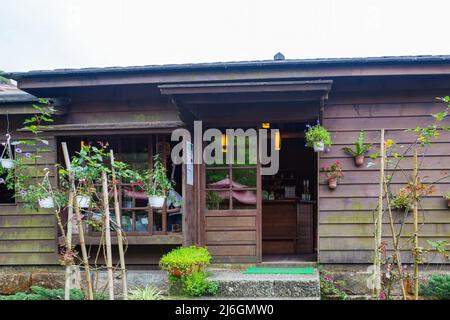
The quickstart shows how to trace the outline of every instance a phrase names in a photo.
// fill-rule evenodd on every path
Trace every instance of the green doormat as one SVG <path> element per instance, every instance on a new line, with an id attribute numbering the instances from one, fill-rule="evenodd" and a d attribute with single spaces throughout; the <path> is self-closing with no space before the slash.
<path id="1" fill-rule="evenodd" d="M 313 274 L 314 272 L 314 268 L 269 268 L 255 267 L 251 267 L 241 273 L 248 274 Z"/>

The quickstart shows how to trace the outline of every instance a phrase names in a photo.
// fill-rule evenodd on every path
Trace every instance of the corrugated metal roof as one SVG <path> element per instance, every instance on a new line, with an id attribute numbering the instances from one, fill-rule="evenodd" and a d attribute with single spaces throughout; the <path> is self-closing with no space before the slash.
<path id="1" fill-rule="evenodd" d="M 37 102 L 38 100 L 36 97 L 19 89 L 15 86 L 10 84 L 0 84 L 0 104 L 22 103 L 33 102 Z"/>
<path id="2" fill-rule="evenodd" d="M 264 68 L 302 66 L 313 66 L 317 67 L 331 65 L 353 65 L 394 64 L 427 64 L 450 63 L 450 55 L 421 55 L 417 56 L 394 56 L 372 57 L 344 58 L 327 58 L 305 59 L 268 60 L 252 61 L 220 62 L 185 64 L 148 65 L 142 66 L 116 67 L 92 68 L 70 69 L 38 70 L 26 72 L 17 72 L 7 73 L 6 76 L 16 80 L 27 77 L 57 76 L 74 75 L 86 75 L 116 73 L 135 73 L 158 72 L 177 72 L 199 70 L 214 69 L 221 70 L 225 69 L 252 68 Z"/>

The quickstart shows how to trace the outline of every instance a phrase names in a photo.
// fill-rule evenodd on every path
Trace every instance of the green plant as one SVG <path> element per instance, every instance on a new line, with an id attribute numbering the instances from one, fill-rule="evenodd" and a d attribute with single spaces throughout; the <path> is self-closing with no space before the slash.
<path id="1" fill-rule="evenodd" d="M 373 144 L 364 144 L 364 132 L 365 131 L 361 130 L 359 136 L 354 145 L 355 145 L 355 150 L 351 149 L 352 148 L 346 147 L 342 148 L 344 151 L 354 156 L 361 156 L 365 154 Z"/>
<path id="2" fill-rule="evenodd" d="M 349 297 L 343 289 L 345 283 L 340 280 L 335 280 L 333 276 L 328 272 L 321 270 L 320 273 L 320 285 L 321 299 L 325 300 L 330 299 L 346 300 Z"/>
<path id="3" fill-rule="evenodd" d="M 429 297 L 435 299 L 446 300 L 450 300 L 450 275 L 448 274 L 445 275 L 439 274 L 432 275 L 427 283 L 422 283 L 420 286 L 420 291 L 422 296 Z"/>
<path id="4" fill-rule="evenodd" d="M 444 199 L 449 200 L 450 200 L 450 192 L 447 192 L 443 194 Z"/>
<path id="5" fill-rule="evenodd" d="M 321 172 L 328 178 L 332 178 L 339 179 L 343 177 L 344 176 L 343 169 L 340 165 L 340 163 L 341 162 L 337 161 L 334 163 L 329 167 L 323 166 L 320 171 Z"/>
<path id="6" fill-rule="evenodd" d="M 330 146 L 332 143 L 331 137 L 328 131 L 323 127 L 318 124 L 315 126 L 311 126 L 307 125 L 306 138 L 306 142 L 308 147 L 313 147 L 315 142 L 323 142 L 325 146 Z"/>
<path id="7" fill-rule="evenodd" d="M 208 209 L 217 210 L 219 209 L 221 201 L 222 203 L 223 201 L 223 200 L 216 192 L 212 191 L 207 191 L 206 194 L 206 201 L 208 208 Z"/>
<path id="8" fill-rule="evenodd" d="M 184 275 L 181 279 L 182 287 L 183 294 L 193 297 L 198 297 L 206 295 L 210 295 L 211 296 L 216 294 L 219 288 L 217 283 L 212 281 L 207 280 L 207 274 L 204 272 L 194 272 L 188 275 Z"/>
<path id="9" fill-rule="evenodd" d="M 160 268 L 171 273 L 175 269 L 179 270 L 182 275 L 185 275 L 195 271 L 199 271 L 209 264 L 211 260 L 211 256 L 208 251 L 205 247 L 189 246 L 191 247 L 181 247 L 174 249 L 168 253 L 163 256 L 160 261 Z"/>
<path id="10" fill-rule="evenodd" d="M 161 291 L 154 287 L 148 286 L 146 286 L 142 288 L 137 288 L 129 291 L 129 292 L 128 296 L 129 300 L 162 300 L 163 298 Z"/>
<path id="11" fill-rule="evenodd" d="M 60 288 L 56 289 L 50 289 L 37 286 L 31 286 L 31 293 L 25 292 L 19 292 L 12 295 L 4 296 L 0 296 L 0 300 L 64 300 L 64 289 Z M 85 298 L 84 294 L 81 290 L 77 289 L 70 289 L 70 300 L 84 300 Z M 99 293 L 95 293 L 95 300 L 104 300 L 105 296 Z"/>

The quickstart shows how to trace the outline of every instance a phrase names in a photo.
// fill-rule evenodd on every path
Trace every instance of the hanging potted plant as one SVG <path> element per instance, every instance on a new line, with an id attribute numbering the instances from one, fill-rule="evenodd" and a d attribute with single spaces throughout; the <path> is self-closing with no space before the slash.
<path id="1" fill-rule="evenodd" d="M 446 192 L 443 197 L 445 197 L 443 198 L 447 201 L 447 205 L 449 209 L 450 207 L 450 192 Z"/>
<path id="2" fill-rule="evenodd" d="M 348 147 L 343 148 L 344 151 L 354 156 L 355 165 L 359 167 L 363 165 L 364 163 L 364 156 L 365 154 L 373 144 L 364 144 L 364 132 L 365 131 L 361 130 L 358 138 L 355 143 L 355 150 L 352 149 Z"/>
<path id="3" fill-rule="evenodd" d="M 411 191 L 408 186 L 400 189 L 397 194 L 393 197 L 392 202 L 392 207 L 395 209 L 407 212 L 408 211 L 410 210 L 413 202 L 412 195 Z"/>
<path id="4" fill-rule="evenodd" d="M 154 165 L 145 182 L 143 182 L 147 184 L 146 188 L 146 192 L 149 197 L 149 205 L 153 208 L 159 208 L 163 207 L 166 197 L 168 193 L 172 188 L 172 182 L 167 178 L 167 174 L 166 169 L 162 163 L 158 154 L 154 158 Z"/>
<path id="5" fill-rule="evenodd" d="M 6 134 L 6 139 L 7 139 L 2 152 L 0 156 L 0 164 L 2 168 L 8 170 L 13 168 L 14 166 L 14 162 L 12 149 L 11 144 L 11 138 L 10 134 Z"/>
<path id="6" fill-rule="evenodd" d="M 332 143 L 330 134 L 329 133 L 324 127 L 320 126 L 320 124 L 315 125 L 317 126 L 311 126 L 307 125 L 306 138 L 306 143 L 308 147 L 312 147 L 313 148 L 315 152 L 320 152 L 325 150 L 325 147 L 329 147 Z"/>
<path id="7" fill-rule="evenodd" d="M 337 184 L 339 179 L 343 178 L 344 174 L 341 166 L 339 161 L 334 162 L 330 167 L 323 167 L 321 168 L 321 172 L 327 177 L 329 189 L 333 190 L 337 188 Z"/>

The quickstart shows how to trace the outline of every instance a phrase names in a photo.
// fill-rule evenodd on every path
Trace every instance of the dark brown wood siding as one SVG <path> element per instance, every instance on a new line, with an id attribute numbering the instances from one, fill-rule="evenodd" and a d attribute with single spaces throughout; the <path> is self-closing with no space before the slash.
<path id="1" fill-rule="evenodd" d="M 380 128 L 386 129 L 386 139 L 392 139 L 400 145 L 406 146 L 414 140 L 412 133 L 404 130 L 432 123 L 433 119 L 430 114 L 444 110 L 445 106 L 434 98 L 450 93 L 450 89 L 439 92 L 397 92 L 393 91 L 339 94 L 331 95 L 325 106 L 323 117 L 323 124 L 332 133 L 333 145 L 328 152 L 320 153 L 320 166 L 327 166 L 337 160 L 341 162 L 346 176 L 340 181 L 337 190 L 329 191 L 325 178 L 321 175 L 320 184 L 319 241 L 319 263 L 371 263 L 374 244 L 373 211 L 377 208 L 378 198 L 379 160 L 375 161 L 366 158 L 365 166 L 356 167 L 351 156 L 345 153 L 341 148 L 353 145 L 362 128 L 365 132 L 366 143 L 374 143 L 371 154 L 379 150 Z M 450 190 L 450 178 L 437 184 L 437 192 L 423 199 L 420 217 L 420 245 L 426 248 L 430 247 L 425 240 L 450 240 L 450 212 L 442 196 L 443 193 Z M 420 175 L 428 181 L 433 181 L 450 172 L 450 133 L 443 133 L 438 141 L 426 150 L 421 150 L 428 155 L 423 161 Z M 407 221 L 405 236 L 400 240 L 403 246 L 405 262 L 411 262 L 411 243 L 408 239 L 412 233 L 411 217 Z M 403 186 L 407 179 L 403 174 L 395 173 L 393 189 L 397 190 Z M 392 248 L 388 221 L 385 216 L 383 228 L 384 241 L 388 242 L 388 250 Z M 407 159 L 402 162 L 403 169 L 409 176 L 412 172 L 412 156 L 408 154 Z M 435 254 L 429 254 L 427 258 L 429 262 L 440 262 L 441 258 Z M 397 213 L 395 217 L 398 227 L 403 215 Z M 373 166 L 367 167 L 368 162 L 374 162 Z"/>
<path id="2" fill-rule="evenodd" d="M 56 236 L 56 218 L 53 210 L 32 210 L 24 207 L 18 198 L 15 205 L 0 205 L 0 265 L 49 265 L 58 264 Z M 49 150 L 44 152 L 40 153 L 41 158 L 37 160 L 38 166 L 42 168 L 49 168 L 51 182 L 55 184 L 56 143 L 54 137 L 42 137 L 47 140 L 50 144 L 38 146 Z M 33 165 L 30 169 L 30 174 L 37 174 L 39 180 L 42 178 L 43 170 L 35 170 Z M 25 152 L 33 152 L 34 147 L 23 145 L 19 146 Z M 17 134 L 12 137 L 19 139 Z"/>

